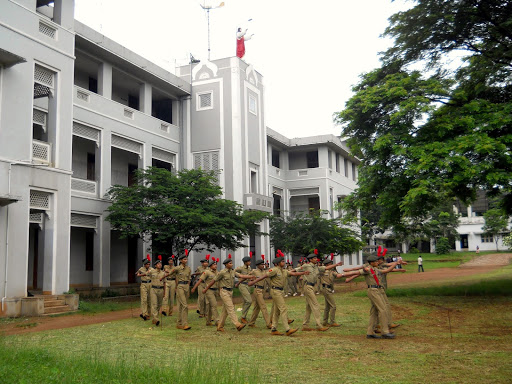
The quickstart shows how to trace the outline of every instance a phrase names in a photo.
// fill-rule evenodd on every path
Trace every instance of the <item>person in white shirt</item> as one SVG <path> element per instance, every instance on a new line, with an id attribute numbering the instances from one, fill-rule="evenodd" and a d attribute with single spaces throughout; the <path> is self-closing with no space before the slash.
<path id="1" fill-rule="evenodd" d="M 421 269 L 421 272 L 424 272 L 423 263 L 422 265 L 423 261 L 423 260 L 421 256 L 421 254 L 418 258 L 418 271 L 419 273 Z"/>

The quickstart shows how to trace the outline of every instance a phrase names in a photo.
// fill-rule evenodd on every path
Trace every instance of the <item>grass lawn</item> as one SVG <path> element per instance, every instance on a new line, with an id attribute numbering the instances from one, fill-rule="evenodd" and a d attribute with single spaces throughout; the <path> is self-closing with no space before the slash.
<path id="1" fill-rule="evenodd" d="M 432 293 L 400 295 L 390 298 L 395 320 L 403 325 L 396 330 L 396 340 L 367 340 L 365 336 L 370 305 L 368 299 L 355 292 L 336 293 L 337 319 L 342 326 L 325 332 L 298 332 L 292 337 L 271 336 L 260 318 L 255 329 L 247 328 L 239 333 L 228 321 L 225 334 L 216 333 L 214 327 L 206 327 L 193 311 L 189 312 L 191 330 L 187 332 L 175 329 L 176 317 L 164 318 L 163 327 L 156 328 L 138 318 L 59 330 L 0 337 L 0 382 L 27 383 L 171 382 L 176 383 L 378 383 L 509 383 L 512 376 L 512 291 L 504 292 L 491 287 L 488 296 L 447 296 L 442 287 Z M 487 275 L 464 280 L 466 288 L 484 283 L 487 288 L 499 280 L 510 286 L 512 268 L 506 267 Z M 304 297 L 287 298 L 289 317 L 295 319 L 293 326 L 300 326 L 305 308 Z M 323 298 L 320 294 L 319 301 L 323 308 Z"/>

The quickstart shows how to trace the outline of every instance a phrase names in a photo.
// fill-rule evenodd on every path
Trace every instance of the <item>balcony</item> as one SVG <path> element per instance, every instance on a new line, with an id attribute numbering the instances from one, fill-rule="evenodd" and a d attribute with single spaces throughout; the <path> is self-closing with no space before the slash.
<path id="1" fill-rule="evenodd" d="M 74 104 L 76 109 L 77 106 L 86 111 L 90 111 L 97 114 L 107 117 L 115 121 L 158 134 L 175 141 L 179 141 L 179 129 L 177 126 L 144 113 L 112 100 L 80 87 L 74 85 Z M 75 111 L 73 115 L 86 123 L 88 119 L 82 114 Z"/>
<path id="2" fill-rule="evenodd" d="M 97 196 L 97 182 L 95 181 L 76 178 L 71 177 L 71 189 L 73 192 L 77 192 L 85 194 L 92 196 Z"/>
<path id="3" fill-rule="evenodd" d="M 49 143 L 44 142 L 36 140 L 32 140 L 32 160 L 40 163 L 49 164 L 51 163 L 51 144 Z"/>
<path id="4" fill-rule="evenodd" d="M 272 205 L 273 199 L 274 198 L 254 193 L 244 194 L 244 209 L 251 210 L 258 210 L 266 212 L 271 213 L 273 212 Z"/>

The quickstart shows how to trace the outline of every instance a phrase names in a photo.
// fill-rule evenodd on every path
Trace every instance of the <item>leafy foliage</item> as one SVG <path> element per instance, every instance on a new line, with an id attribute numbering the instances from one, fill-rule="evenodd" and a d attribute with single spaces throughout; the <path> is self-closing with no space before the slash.
<path id="1" fill-rule="evenodd" d="M 449 253 L 451 248 L 450 245 L 448 238 L 444 237 L 440 237 L 442 238 L 437 239 L 436 244 L 436 253 L 439 255 L 447 254 Z"/>
<path id="2" fill-rule="evenodd" d="M 312 211 L 309 213 L 299 213 L 293 216 L 282 217 L 278 216 L 272 216 L 270 222 L 270 240 L 275 249 L 280 249 L 295 255 L 306 256 L 313 253 L 314 249 L 318 250 L 319 254 L 328 254 L 333 253 L 341 255 L 352 253 L 361 249 L 363 244 L 358 238 L 357 233 L 353 230 L 346 227 L 342 227 L 339 219 L 326 219 L 322 217 L 322 211 Z"/>
<path id="3" fill-rule="evenodd" d="M 242 247 L 245 236 L 252 233 L 260 233 L 258 223 L 268 215 L 259 211 L 244 211 L 241 205 L 233 201 L 221 199 L 222 189 L 217 185 L 215 173 L 198 170 L 183 170 L 176 173 L 155 167 L 151 167 L 145 170 L 139 169 L 136 174 L 136 183 L 130 187 L 114 186 L 108 191 L 113 204 L 107 209 L 109 213 L 107 220 L 111 222 L 112 229 L 120 231 L 123 237 L 136 236 L 153 242 L 153 252 L 169 255 L 183 253 L 185 249 L 200 251 L 206 249 L 210 251 L 216 248 L 236 249 Z"/>
<path id="4" fill-rule="evenodd" d="M 346 199 L 346 208 L 361 209 L 377 206 L 381 213 L 376 224 L 382 228 L 398 226 L 406 219 L 415 221 L 445 202 L 458 198 L 467 203 L 474 200 L 479 189 L 487 190 L 489 194 L 502 196 L 501 203 L 507 214 L 512 214 L 512 82 L 512 3 L 495 0 L 417 0 L 411 9 L 393 15 L 384 34 L 395 39 L 395 45 L 383 54 L 381 67 L 363 75 L 360 82 L 353 89 L 355 94 L 347 103 L 344 110 L 335 115 L 335 119 L 342 127 L 342 135 L 349 137 L 349 144 L 354 154 L 362 159 L 359 175 L 359 187 L 351 199 Z"/>
<path id="5" fill-rule="evenodd" d="M 496 245 L 496 250 L 498 250 L 498 246 L 499 240 L 503 233 L 507 231 L 509 220 L 508 216 L 502 209 L 496 208 L 492 208 L 484 213 L 485 224 L 482 228 L 485 234 L 492 236 L 495 241 Z"/>

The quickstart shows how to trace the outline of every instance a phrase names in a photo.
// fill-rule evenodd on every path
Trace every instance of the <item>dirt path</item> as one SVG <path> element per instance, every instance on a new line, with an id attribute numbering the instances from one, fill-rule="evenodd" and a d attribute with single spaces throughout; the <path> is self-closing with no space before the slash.
<path id="1" fill-rule="evenodd" d="M 139 309 L 138 302 L 134 302 L 133 308 L 119 311 L 90 315 L 78 314 L 53 317 L 38 317 L 26 318 L 21 321 L 17 320 L 0 324 L 0 332 L 6 335 L 19 334 L 74 327 L 114 321 L 123 319 L 139 317 Z M 457 268 L 441 268 L 430 271 L 426 270 L 425 273 L 412 274 L 402 273 L 393 273 L 390 280 L 392 286 L 416 283 L 420 284 L 425 281 L 438 281 L 440 282 L 455 279 L 459 277 L 467 276 L 489 272 L 509 264 L 512 254 L 504 254 L 491 254 L 477 257 Z M 361 288 L 364 284 L 360 282 L 344 285 L 340 285 L 339 291 L 350 291 Z M 194 304 L 189 306 L 190 314 L 195 313 L 197 306 Z M 416 268 L 416 263 L 407 267 L 410 269 Z M 235 302 L 240 301 L 240 298 L 235 298 Z"/>

